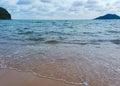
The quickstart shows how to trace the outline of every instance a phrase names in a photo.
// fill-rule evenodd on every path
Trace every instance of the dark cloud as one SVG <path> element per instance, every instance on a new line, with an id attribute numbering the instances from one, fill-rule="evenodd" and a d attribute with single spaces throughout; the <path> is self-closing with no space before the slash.
<path id="1" fill-rule="evenodd" d="M 84 6 L 86 8 L 90 11 L 97 11 L 102 10 L 102 4 L 101 6 L 98 0 L 88 0 Z"/>
<path id="2" fill-rule="evenodd" d="M 88 8 L 92 8 L 97 7 L 99 3 L 97 2 L 99 1 L 93 0 L 88 0 L 86 3 L 85 7 Z"/>
<path id="3" fill-rule="evenodd" d="M 50 3 L 52 1 L 50 0 L 40 0 L 41 2 L 46 3 Z"/>
<path id="4" fill-rule="evenodd" d="M 98 0 L 88 0 L 87 3 L 90 4 L 97 4 L 98 2 Z"/>
<path id="5" fill-rule="evenodd" d="M 31 1 L 29 0 L 20 0 L 16 3 L 19 5 L 24 5 L 31 4 Z"/>
<path id="6" fill-rule="evenodd" d="M 73 2 L 72 6 L 76 7 L 84 5 L 82 4 L 84 3 L 80 1 L 77 1 Z"/>

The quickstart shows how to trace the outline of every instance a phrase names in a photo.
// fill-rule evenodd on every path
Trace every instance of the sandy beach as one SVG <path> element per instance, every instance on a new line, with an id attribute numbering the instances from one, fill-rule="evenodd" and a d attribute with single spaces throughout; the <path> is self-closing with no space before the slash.
<path id="1" fill-rule="evenodd" d="M 0 70 L 0 86 L 76 86 L 78 85 L 74 85 L 66 83 L 62 81 L 59 81 L 46 78 L 40 77 L 33 75 L 30 73 L 17 71 L 15 70 L 1 69 Z"/>
<path id="2" fill-rule="evenodd" d="M 43 59 L 39 58 L 35 59 L 29 57 L 29 60 L 25 59 L 14 60 L 14 63 L 12 60 L 12 63 L 8 63 L 7 67 L 13 70 L 5 69 L 1 69 L 0 72 L 0 86 L 10 86 L 8 85 L 17 86 L 56 86 L 113 86 L 111 85 L 119 86 L 120 82 L 118 81 L 120 80 L 119 69 L 115 68 L 115 66 L 109 62 L 109 66 L 104 65 L 99 63 L 95 63 L 93 59 L 81 58 L 72 58 L 54 59 L 49 59 L 51 58 Z M 29 63 L 30 62 L 32 63 Z M 112 69 L 113 68 L 115 69 Z M 16 71 L 17 70 L 19 71 Z"/>

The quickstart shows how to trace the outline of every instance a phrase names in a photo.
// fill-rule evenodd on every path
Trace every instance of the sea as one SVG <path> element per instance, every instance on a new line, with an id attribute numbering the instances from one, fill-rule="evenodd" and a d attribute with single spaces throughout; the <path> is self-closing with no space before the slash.
<path id="1" fill-rule="evenodd" d="M 85 84 L 82 86 L 119 86 L 120 84 L 120 29 L 120 20 L 0 20 L 0 68 L 4 68 L 13 69 L 21 71 L 25 71 L 30 72 L 36 75 L 45 76 L 47 77 L 65 81 L 66 82 L 74 84 L 81 84 L 79 85 Z M 63 74 L 63 77 L 62 75 L 59 74 Z M 66 77 L 64 77 L 65 74 Z"/>

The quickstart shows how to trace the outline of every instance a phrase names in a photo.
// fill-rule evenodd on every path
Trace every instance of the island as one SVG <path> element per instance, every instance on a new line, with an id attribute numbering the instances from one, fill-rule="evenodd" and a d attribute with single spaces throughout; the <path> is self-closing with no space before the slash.
<path id="1" fill-rule="evenodd" d="M 0 20 L 11 20 L 11 14 L 4 8 L 0 7 Z"/>
<path id="2" fill-rule="evenodd" d="M 106 15 L 95 18 L 95 20 L 100 19 L 120 19 L 120 16 L 119 16 L 115 14 L 106 14 Z"/>

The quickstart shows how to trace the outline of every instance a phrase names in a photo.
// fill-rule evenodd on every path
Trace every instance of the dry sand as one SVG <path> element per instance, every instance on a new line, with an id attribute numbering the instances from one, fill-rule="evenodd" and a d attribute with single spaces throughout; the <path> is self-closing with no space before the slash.
<path id="1" fill-rule="evenodd" d="M 15 70 L 1 69 L 0 70 L 0 86 L 75 86 L 75 85 L 64 83 L 66 82 L 54 80 L 46 78 L 36 76 L 30 73 L 17 71 Z"/>

